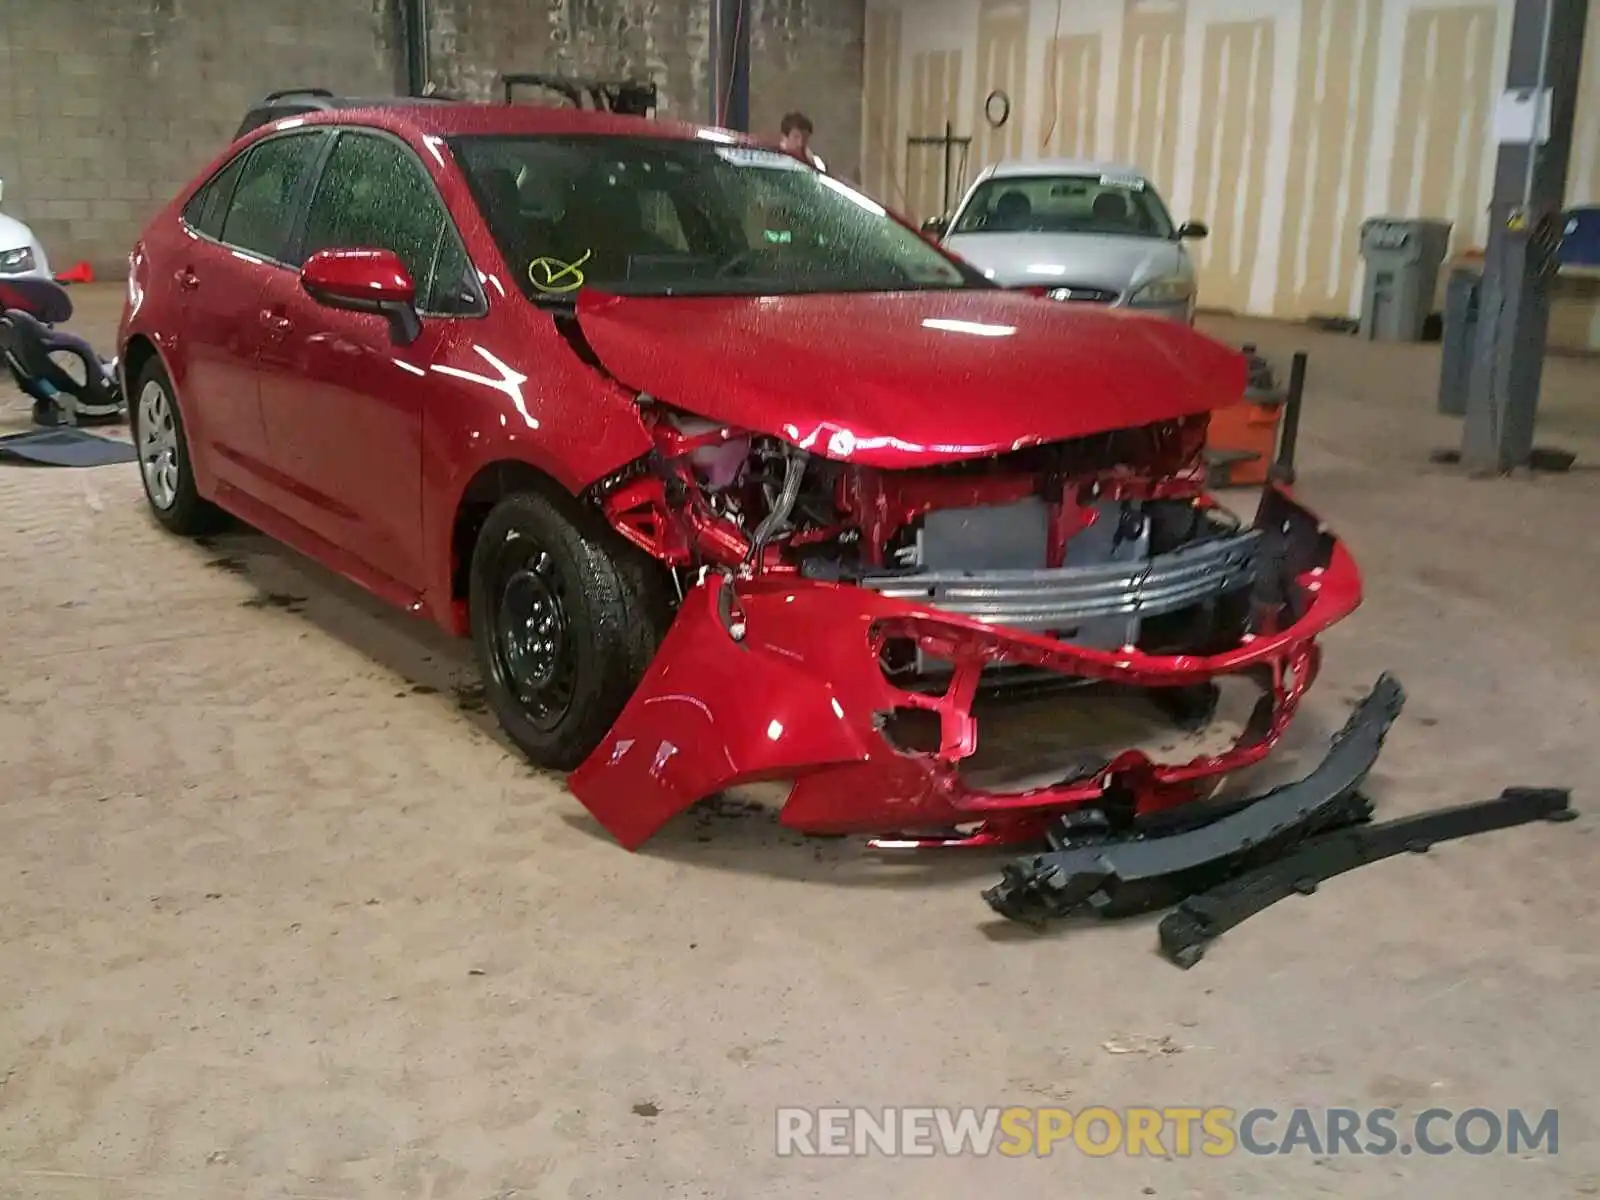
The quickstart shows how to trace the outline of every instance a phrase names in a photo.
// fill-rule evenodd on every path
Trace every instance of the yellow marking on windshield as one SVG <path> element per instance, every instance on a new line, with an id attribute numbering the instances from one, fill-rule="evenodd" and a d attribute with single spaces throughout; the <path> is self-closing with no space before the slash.
<path id="1" fill-rule="evenodd" d="M 553 257 L 545 256 L 533 259 L 528 265 L 527 274 L 532 286 L 541 292 L 560 294 L 572 292 L 582 287 L 586 279 L 581 268 L 594 254 L 591 248 L 575 261 L 569 263 Z"/>

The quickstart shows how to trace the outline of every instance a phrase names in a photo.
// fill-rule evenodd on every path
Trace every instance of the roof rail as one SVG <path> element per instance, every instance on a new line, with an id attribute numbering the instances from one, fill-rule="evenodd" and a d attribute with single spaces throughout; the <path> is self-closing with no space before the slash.
<path id="1" fill-rule="evenodd" d="M 292 96 L 313 96 L 323 98 L 332 98 L 333 94 L 329 89 L 318 87 L 305 87 L 301 88 L 291 88 L 270 92 L 260 103 L 269 103 Z"/>

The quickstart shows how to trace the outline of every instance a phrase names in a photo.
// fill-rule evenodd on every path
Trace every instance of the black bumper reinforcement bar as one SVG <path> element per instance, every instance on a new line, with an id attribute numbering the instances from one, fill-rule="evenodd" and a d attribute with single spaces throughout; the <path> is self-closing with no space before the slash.
<path id="1" fill-rule="evenodd" d="M 1202 827 L 1168 835 L 1099 840 L 1025 857 L 1006 866 L 1001 882 L 982 893 L 994 912 L 1013 920 L 1035 924 L 1088 907 L 1105 914 L 1125 906 L 1131 892 L 1145 908 L 1157 894 L 1167 903 L 1209 888 L 1306 838 L 1370 816 L 1371 805 L 1357 790 L 1374 765 L 1387 733 L 1404 705 L 1405 693 L 1398 680 L 1385 673 L 1352 712 L 1344 727 L 1334 736 L 1324 761 L 1303 779 L 1280 787 Z"/>
<path id="2" fill-rule="evenodd" d="M 1424 813 L 1379 824 L 1335 830 L 1308 839 L 1279 858 L 1238 875 L 1202 893 L 1187 898 L 1159 922 L 1160 949 L 1169 960 L 1186 969 L 1200 960 L 1210 941 L 1291 894 L 1311 894 L 1320 883 L 1361 866 L 1405 852 L 1426 852 L 1433 844 L 1541 820 L 1565 821 L 1575 817 L 1568 789 L 1518 787 L 1505 789 L 1498 798 Z"/>

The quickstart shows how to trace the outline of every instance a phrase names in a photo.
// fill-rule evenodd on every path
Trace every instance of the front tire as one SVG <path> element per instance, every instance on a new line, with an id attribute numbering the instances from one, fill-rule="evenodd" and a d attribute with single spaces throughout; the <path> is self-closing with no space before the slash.
<path id="1" fill-rule="evenodd" d="M 223 513 L 197 494 L 185 430 L 170 379 L 159 361 L 153 359 L 140 374 L 127 414 L 147 503 L 156 520 L 170 532 L 183 536 L 197 536 L 220 531 L 227 523 Z"/>
<path id="2" fill-rule="evenodd" d="M 471 563 L 469 604 L 472 639 L 489 706 L 510 739 L 539 767 L 566 771 L 576 768 L 598 745 L 632 695 L 657 648 L 667 622 L 666 584 L 659 567 L 605 528 L 543 494 L 529 492 L 510 495 L 495 505 L 478 536 Z"/>

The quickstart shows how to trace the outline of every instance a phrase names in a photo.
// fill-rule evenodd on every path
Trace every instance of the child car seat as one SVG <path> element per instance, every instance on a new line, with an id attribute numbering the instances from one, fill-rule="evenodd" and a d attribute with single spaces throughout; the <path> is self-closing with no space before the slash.
<path id="1" fill-rule="evenodd" d="M 113 361 L 104 362 L 86 341 L 53 326 L 70 319 L 74 307 L 63 287 L 49 280 L 19 280 L 0 283 L 0 353 L 19 388 L 33 400 L 34 423 L 48 426 L 114 423 L 124 419 L 126 409 Z M 57 356 L 78 360 L 83 376 L 80 380 Z"/>

